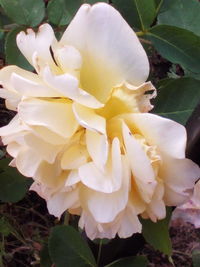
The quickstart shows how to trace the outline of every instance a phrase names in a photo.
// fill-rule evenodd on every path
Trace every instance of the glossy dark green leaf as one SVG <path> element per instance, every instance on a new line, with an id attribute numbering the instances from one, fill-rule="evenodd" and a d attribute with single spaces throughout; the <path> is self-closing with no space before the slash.
<path id="1" fill-rule="evenodd" d="M 47 10 L 48 16 L 49 21 L 54 24 L 60 26 L 69 24 L 71 20 L 74 16 L 78 9 L 81 5 L 83 1 L 81 0 L 51 0 L 48 4 Z"/>
<path id="2" fill-rule="evenodd" d="M 55 227 L 54 227 L 51 233 L 49 240 L 49 251 L 52 261 L 55 263 L 56 267 L 76 266 L 83 267 L 92 266 L 96 266 L 95 260 L 91 251 L 89 247 L 85 241 L 82 238 L 79 232 L 76 231 L 73 227 L 69 226 L 57 226 Z"/>
<path id="3" fill-rule="evenodd" d="M 8 33 L 6 37 L 5 44 L 6 63 L 16 65 L 27 70 L 33 70 L 33 68 L 22 54 L 18 48 L 16 42 L 16 37 L 19 32 L 26 29 L 23 27 L 18 27 Z"/>
<path id="4" fill-rule="evenodd" d="M 112 263 L 109 263 L 111 264 L 104 266 L 107 267 L 147 267 L 148 262 L 146 257 L 142 256 L 133 256 L 135 257 L 131 257 L 120 259 Z"/>
<path id="5" fill-rule="evenodd" d="M 174 26 L 189 30 L 196 34 L 196 35 L 200 35 L 200 2 L 196 0 L 176 0 L 172 6 L 164 12 L 160 13 L 158 17 L 158 24 L 162 24 Z"/>
<path id="6" fill-rule="evenodd" d="M 33 181 L 29 178 L 26 178 L 19 173 L 15 168 L 7 167 L 4 172 L 0 172 L 0 200 L 4 202 L 17 202 L 23 198 L 28 190 L 32 182 Z"/>
<path id="7" fill-rule="evenodd" d="M 154 0 L 111 0 L 114 5 L 120 12 L 130 25 L 135 28 L 143 30 L 148 29 L 153 22 L 154 18 L 155 18 L 156 12 L 155 4 Z"/>
<path id="8" fill-rule="evenodd" d="M 173 63 L 179 64 L 185 68 L 195 73 L 200 73 L 200 37 L 187 30 L 179 28 L 173 26 L 163 25 L 158 25 L 153 27 L 150 31 L 146 33 L 146 37 L 150 40 L 159 53 L 165 58 Z"/>
<path id="9" fill-rule="evenodd" d="M 158 250 L 163 253 L 169 256 L 172 254 L 172 246 L 171 241 L 169 235 L 169 222 L 171 215 L 171 210 L 169 209 L 167 209 L 167 215 L 165 219 L 158 221 L 155 223 L 150 220 L 141 219 L 142 225 L 142 233 L 145 239 L 148 243 L 154 247 L 154 249 Z"/>
<path id="10" fill-rule="evenodd" d="M 163 81 L 160 81 L 158 89 L 158 96 L 155 98 L 154 103 L 155 106 L 152 112 L 160 115 L 174 120 L 184 125 L 190 116 L 200 100 L 200 81 L 192 78 L 180 78 L 178 79 L 167 79 Z"/>
<path id="11" fill-rule="evenodd" d="M 20 25 L 35 26 L 36 26 L 41 22 L 44 17 L 45 13 L 45 8 L 44 1 L 42 0 L 0 0 L 0 3 L 4 10 L 7 16 L 11 18 L 14 22 Z"/>

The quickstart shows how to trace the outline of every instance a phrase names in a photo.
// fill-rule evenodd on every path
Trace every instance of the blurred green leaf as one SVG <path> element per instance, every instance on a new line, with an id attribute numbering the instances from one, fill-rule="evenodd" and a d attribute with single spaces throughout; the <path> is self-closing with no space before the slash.
<path id="1" fill-rule="evenodd" d="M 105 266 L 106 267 L 147 267 L 148 262 L 146 257 L 142 256 L 133 256 L 135 257 L 131 257 L 120 259 L 111 263 L 110 264 Z"/>
<path id="2" fill-rule="evenodd" d="M 104 2 L 108 3 L 108 1 L 106 0 L 60 0 L 53 0 L 49 1 L 47 9 L 48 17 L 49 21 L 55 25 L 60 26 L 66 25 L 70 23 L 75 14 L 83 3 L 94 4 L 100 2 Z"/>
<path id="3" fill-rule="evenodd" d="M 6 237 L 10 234 L 12 233 L 13 229 L 13 228 L 5 217 L 1 217 L 0 220 L 0 233 Z"/>
<path id="4" fill-rule="evenodd" d="M 7 16 L 9 17 L 15 22 L 20 25 L 35 26 L 36 26 L 43 20 L 45 13 L 45 8 L 44 1 L 42 0 L 0 0 L 0 3 L 4 10 Z"/>
<path id="5" fill-rule="evenodd" d="M 182 28 L 191 31 L 196 34 L 200 36 L 200 5 L 199 1 L 195 0 L 176 0 L 172 6 L 164 12 L 160 13 L 158 17 L 158 24 L 162 24 L 174 26 Z"/>
<path id="6" fill-rule="evenodd" d="M 84 241 L 80 235 L 73 227 L 69 226 L 58 226 L 54 227 L 51 233 L 49 240 L 49 252 L 52 260 L 55 264 L 57 267 L 76 266 L 84 267 L 91 266 L 96 266 L 95 260 L 91 251 L 89 247 L 85 241 Z"/>
<path id="7" fill-rule="evenodd" d="M 171 210 L 169 209 L 167 209 L 167 214 L 165 219 L 158 221 L 155 223 L 148 219 L 141 219 L 142 227 L 142 233 L 145 239 L 148 243 L 154 247 L 154 249 L 158 250 L 163 253 L 169 256 L 172 254 L 172 246 L 171 241 L 169 235 L 169 223 L 171 215 Z"/>
<path id="8" fill-rule="evenodd" d="M 200 73 L 195 73 L 190 71 L 186 69 L 182 69 L 184 70 L 184 76 L 186 77 L 190 77 L 195 79 L 200 80 Z"/>
<path id="9" fill-rule="evenodd" d="M 165 79 L 163 85 L 161 80 L 158 89 L 158 96 L 155 98 L 154 103 L 155 106 L 152 112 L 157 114 L 174 120 L 182 124 L 185 124 L 191 114 L 197 105 L 200 99 L 200 81 L 195 79 L 185 77 L 187 78 L 171 79 Z"/>
<path id="10" fill-rule="evenodd" d="M 60 26 L 69 24 L 71 20 L 75 14 L 82 3 L 82 0 L 51 0 L 48 4 L 47 10 L 48 16 L 49 21 L 54 24 Z"/>
<path id="11" fill-rule="evenodd" d="M 164 12 L 169 9 L 172 8 L 172 7 L 175 3 L 177 1 L 173 0 L 161 0 L 159 4 L 160 5 L 159 12 L 157 13 L 161 13 Z M 158 6 L 157 7 L 158 9 Z"/>
<path id="12" fill-rule="evenodd" d="M 0 200 L 4 202 L 17 202 L 23 198 L 28 190 L 32 182 L 33 181 L 29 178 L 26 178 L 19 173 L 18 172 L 15 168 L 9 167 L 4 171 L 0 173 Z"/>
<path id="13" fill-rule="evenodd" d="M 21 31 L 26 29 L 23 27 L 17 27 L 8 33 L 6 37 L 5 44 L 6 63 L 16 65 L 27 70 L 33 70 L 33 68 L 22 54 L 18 48 L 16 42 L 16 35 Z"/>
<path id="14" fill-rule="evenodd" d="M 156 15 L 156 11 L 155 4 L 154 0 L 125 0 L 127 1 L 121 0 L 111 0 L 114 5 L 124 17 L 131 26 L 135 28 L 143 30 L 148 29 L 153 22 L 154 19 Z"/>
<path id="15" fill-rule="evenodd" d="M 51 267 L 53 263 L 52 263 L 49 253 L 48 244 L 44 244 L 44 245 L 40 253 L 40 267 Z"/>
<path id="16" fill-rule="evenodd" d="M 173 63 L 179 64 L 185 68 L 195 73 L 200 73 L 200 37 L 187 30 L 179 28 L 173 26 L 163 25 L 157 25 L 148 31 L 145 36 L 149 39 L 160 54 L 165 58 Z"/>
<path id="17" fill-rule="evenodd" d="M 192 257 L 193 267 L 199 267 L 200 265 L 200 249 L 194 249 L 192 252 Z"/>
<path id="18" fill-rule="evenodd" d="M 11 160 L 10 158 L 3 158 L 5 159 L 1 159 L 0 162 L 0 172 L 4 171 L 9 168 L 11 167 L 8 166 Z"/>

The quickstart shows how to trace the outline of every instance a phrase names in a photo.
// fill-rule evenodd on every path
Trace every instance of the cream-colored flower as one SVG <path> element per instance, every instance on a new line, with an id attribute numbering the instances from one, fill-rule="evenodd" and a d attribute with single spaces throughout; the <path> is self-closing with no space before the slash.
<path id="1" fill-rule="evenodd" d="M 191 161 L 185 158 L 186 133 L 184 127 L 170 120 L 146 113 L 152 108 L 149 100 L 157 94 L 151 83 L 146 81 L 149 71 L 148 59 L 135 34 L 115 9 L 105 3 L 99 3 L 92 6 L 83 4 L 59 42 L 57 41 L 51 28 L 48 24 L 41 25 L 37 34 L 30 29 L 19 34 L 17 38 L 18 47 L 35 69 L 37 74 L 31 73 L 15 66 L 8 66 L 0 71 L 0 80 L 3 87 L 0 91 L 0 96 L 6 99 L 7 107 L 17 111 L 15 118 L 6 126 L 0 129 L 0 134 L 9 154 L 13 157 L 12 166 L 16 166 L 23 175 L 34 178 L 34 182 L 31 188 L 46 200 L 49 212 L 59 218 L 66 209 L 72 214 L 81 215 L 79 225 L 86 230 L 87 235 L 91 238 L 103 237 L 112 238 L 117 234 L 121 237 L 127 237 L 137 232 L 141 232 L 141 225 L 137 215 L 156 221 L 165 217 L 165 205 L 176 205 L 187 201 L 195 181 L 200 175 L 199 168 Z"/>

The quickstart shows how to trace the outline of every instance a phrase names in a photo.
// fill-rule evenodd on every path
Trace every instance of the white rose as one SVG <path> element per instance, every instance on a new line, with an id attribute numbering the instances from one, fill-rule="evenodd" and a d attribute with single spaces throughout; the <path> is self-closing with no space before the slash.
<path id="1" fill-rule="evenodd" d="M 145 83 L 149 72 L 149 65 L 147 57 L 135 34 L 115 9 L 105 3 L 99 3 L 93 6 L 83 4 L 59 42 L 55 38 L 52 28 L 47 24 L 42 25 L 37 34 L 30 29 L 19 34 L 17 38 L 18 47 L 35 69 L 36 74 L 24 70 L 15 66 L 8 66 L 0 71 L 0 80 L 3 87 L 0 91 L 0 96 L 6 99 L 7 107 L 17 111 L 15 118 L 6 126 L 0 129 L 0 134 L 9 154 L 13 157 L 12 166 L 16 166 L 23 175 L 34 178 L 34 182 L 31 188 L 47 201 L 49 212 L 59 218 L 65 210 L 81 216 L 79 224 L 91 239 L 99 237 L 113 238 L 117 233 L 121 237 L 127 237 L 136 232 L 141 232 L 141 226 L 137 215 L 156 221 L 165 217 L 165 206 L 180 204 L 187 200 L 196 180 L 200 175 L 200 171 L 197 165 L 185 158 L 186 133 L 184 127 L 170 120 L 146 113 L 152 108 L 149 100 L 157 94 L 150 81 Z M 153 94 L 147 93 L 154 90 Z"/>

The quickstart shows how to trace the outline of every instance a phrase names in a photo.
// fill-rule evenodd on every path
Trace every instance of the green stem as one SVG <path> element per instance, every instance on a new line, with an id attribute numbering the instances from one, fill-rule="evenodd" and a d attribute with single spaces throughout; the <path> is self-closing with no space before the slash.
<path id="1" fill-rule="evenodd" d="M 97 266 L 98 266 L 100 261 L 102 248 L 103 240 L 101 239 L 99 243 L 99 247 L 97 259 Z"/>
<path id="2" fill-rule="evenodd" d="M 156 12 L 156 16 L 157 16 L 160 9 L 163 3 L 163 0 L 161 0 L 158 6 L 157 7 Z"/>
<path id="3" fill-rule="evenodd" d="M 139 36 L 143 36 L 145 33 L 142 31 L 140 31 L 135 33 L 137 34 L 135 35 Z"/>
<path id="4" fill-rule="evenodd" d="M 69 225 L 69 220 L 70 216 L 69 212 L 66 211 L 64 217 L 64 225 Z"/>

